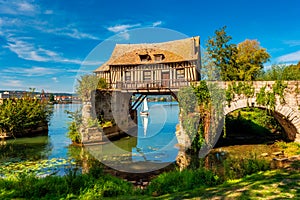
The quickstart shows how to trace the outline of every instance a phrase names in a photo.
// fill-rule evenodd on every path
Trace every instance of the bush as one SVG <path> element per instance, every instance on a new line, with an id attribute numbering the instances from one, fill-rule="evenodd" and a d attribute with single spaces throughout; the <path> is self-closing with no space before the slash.
<path id="1" fill-rule="evenodd" d="M 211 171 L 207 170 L 200 168 L 202 169 L 193 170 L 189 170 L 177 171 L 167 172 L 160 174 L 157 178 L 153 179 L 147 189 L 148 194 L 152 195 L 153 194 L 162 195 L 162 194 L 179 192 L 180 191 L 184 191 L 200 187 L 201 186 L 213 186 L 218 184 L 219 182 L 219 178 L 214 174 Z"/>
<path id="2" fill-rule="evenodd" d="M 52 107 L 45 102 L 35 99 L 29 97 L 25 97 L 22 99 L 8 99 L 3 102 L 3 104 L 0 104 L 0 131 L 16 137 L 23 136 L 27 136 L 25 135 L 32 132 L 29 131 L 35 129 L 42 125 L 47 125 L 53 112 Z"/>

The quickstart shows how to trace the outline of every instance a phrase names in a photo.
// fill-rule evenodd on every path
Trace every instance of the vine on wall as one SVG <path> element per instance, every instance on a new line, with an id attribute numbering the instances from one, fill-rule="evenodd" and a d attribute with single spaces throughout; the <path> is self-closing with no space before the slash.
<path id="1" fill-rule="evenodd" d="M 197 85 L 180 89 L 178 94 L 182 126 L 188 136 L 193 140 L 191 145 L 191 149 L 193 153 L 197 153 L 205 142 L 208 146 L 211 142 L 205 140 L 207 134 L 212 133 L 217 133 L 212 129 L 217 128 L 212 126 L 211 120 L 219 120 L 221 115 L 223 117 L 223 103 L 219 103 L 224 101 L 224 90 L 220 89 L 217 85 L 213 84 L 208 84 L 204 81 L 202 81 Z M 213 124 L 216 126 L 219 124 L 215 123 Z"/>
<path id="2" fill-rule="evenodd" d="M 225 92 L 226 96 L 227 105 L 230 106 L 231 103 L 236 97 L 241 96 L 245 97 L 248 99 L 254 96 L 255 92 L 255 90 L 252 82 L 232 82 L 230 83 L 229 83 Z"/>
<path id="3" fill-rule="evenodd" d="M 280 96 L 279 97 L 280 104 L 285 104 L 284 94 L 284 90 L 287 88 L 287 84 L 285 83 L 281 80 L 277 80 L 272 86 L 272 90 L 268 91 L 266 91 L 267 85 L 266 85 L 260 89 L 259 93 L 256 96 L 256 100 L 257 104 L 265 107 L 269 110 L 275 110 L 275 108 L 277 101 L 276 96 Z"/>
<path id="4" fill-rule="evenodd" d="M 278 96 L 281 104 L 285 104 L 284 93 L 285 89 L 287 88 L 287 84 L 285 83 L 281 80 L 276 80 L 274 84 L 271 86 L 272 90 L 268 91 L 267 90 L 267 85 L 263 86 L 260 90 L 256 95 L 256 102 L 257 104 L 265 107 L 270 110 L 274 110 L 277 102 L 276 103 L 277 99 L 276 96 Z M 232 101 L 238 97 L 246 97 L 247 99 L 251 98 L 255 96 L 255 89 L 252 82 L 233 82 L 229 84 L 228 85 L 226 91 L 225 90 L 227 105 L 229 106 Z"/>

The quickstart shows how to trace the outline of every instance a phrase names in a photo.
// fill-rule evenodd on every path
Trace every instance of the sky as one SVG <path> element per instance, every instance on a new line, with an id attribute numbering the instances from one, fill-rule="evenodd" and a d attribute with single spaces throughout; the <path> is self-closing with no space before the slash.
<path id="1" fill-rule="evenodd" d="M 231 42 L 237 44 L 247 39 L 255 39 L 259 41 L 261 46 L 271 55 L 270 61 L 265 64 L 266 68 L 274 64 L 292 64 L 300 61 L 300 0 L 226 0 L 184 0 L 118 1 L 96 0 L 74 0 L 70 1 L 54 0 L 0 0 L 0 90 L 27 90 L 34 87 L 38 92 L 43 89 L 47 92 L 74 92 L 74 85 L 78 77 L 84 73 L 91 73 L 108 59 L 115 43 L 159 42 L 184 37 L 200 36 L 200 44 L 204 48 L 207 40 L 214 35 L 214 31 L 226 25 L 226 33 L 232 37 Z M 147 34 L 140 34 L 138 41 L 134 35 L 141 32 L 146 29 Z M 155 35 L 165 35 L 161 38 L 156 38 Z"/>

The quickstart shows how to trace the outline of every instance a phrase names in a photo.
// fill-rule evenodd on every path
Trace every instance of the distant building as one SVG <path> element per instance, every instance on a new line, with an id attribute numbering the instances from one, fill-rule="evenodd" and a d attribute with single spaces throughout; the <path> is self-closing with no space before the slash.
<path id="1" fill-rule="evenodd" d="M 1 93 L 0 94 L 0 99 L 5 99 L 10 98 L 10 92 L 6 92 L 8 91 Z"/>

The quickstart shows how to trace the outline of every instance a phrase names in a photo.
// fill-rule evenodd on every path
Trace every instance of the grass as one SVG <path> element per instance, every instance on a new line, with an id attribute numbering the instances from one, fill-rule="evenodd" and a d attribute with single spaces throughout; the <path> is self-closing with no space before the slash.
<path id="1" fill-rule="evenodd" d="M 71 169 L 65 177 L 53 176 L 48 176 L 44 178 L 38 178 L 34 175 L 22 174 L 4 179 L 0 179 L 0 199 L 141 199 L 145 200 L 152 199 L 300 199 L 300 175 L 299 170 L 285 170 L 281 169 L 255 173 L 239 179 L 229 180 L 222 182 L 211 172 L 204 169 L 176 171 L 161 174 L 157 178 L 153 179 L 148 189 L 144 190 L 134 189 L 133 185 L 118 178 L 103 173 L 101 168 L 92 168 L 89 174 L 80 174 Z"/>
<path id="2" fill-rule="evenodd" d="M 44 178 L 38 178 L 32 171 L 40 168 L 49 167 L 57 167 L 57 164 L 65 164 L 65 161 L 55 160 L 45 166 L 30 162 L 24 163 L 24 168 L 7 163 L 1 166 L 6 168 L 6 175 L 14 172 L 14 176 L 8 176 L 4 179 L 0 177 L 0 199 L 141 199 L 145 200 L 150 199 L 300 199 L 300 162 L 295 160 L 293 170 L 271 170 L 263 172 L 259 170 L 268 170 L 269 163 L 255 157 L 236 159 L 229 159 L 225 167 L 230 173 L 223 179 L 217 176 L 213 172 L 201 168 L 192 170 L 188 169 L 181 172 L 177 170 L 161 174 L 152 180 L 150 184 L 146 190 L 141 190 L 134 188 L 132 184 L 118 178 L 105 174 L 102 169 L 100 164 L 95 163 L 88 174 L 81 174 L 75 169 L 67 171 L 67 175 L 62 177 L 50 175 Z M 290 155 L 300 154 L 300 144 L 292 143 L 277 142 L 276 145 Z M 244 177 L 239 179 L 236 178 L 242 176 Z"/>
<path id="3" fill-rule="evenodd" d="M 211 187 L 203 186 L 190 190 L 162 195 L 157 197 L 151 196 L 142 195 L 136 196 L 120 196 L 117 198 L 104 198 L 107 199 L 141 199 L 145 200 L 152 199 L 164 200 L 187 199 L 300 199 L 300 173 L 296 171 L 276 170 L 260 172 L 245 177 L 240 179 L 231 180 L 227 181 L 220 185 Z"/>
<path id="4" fill-rule="evenodd" d="M 0 199 L 64 199 L 100 199 L 107 196 L 114 197 L 126 194 L 133 195 L 135 192 L 133 185 L 121 179 L 102 173 L 102 171 L 98 169 L 93 169 L 89 174 L 81 174 L 74 170 L 70 170 L 68 174 L 64 176 L 48 176 L 44 178 L 39 178 L 33 174 L 20 174 L 6 178 L 0 178 Z"/>
<path id="5" fill-rule="evenodd" d="M 299 143 L 291 142 L 289 143 L 281 141 L 279 141 L 275 143 L 276 146 L 282 150 L 283 150 L 285 155 L 290 156 L 296 155 L 300 155 L 300 145 Z"/>

